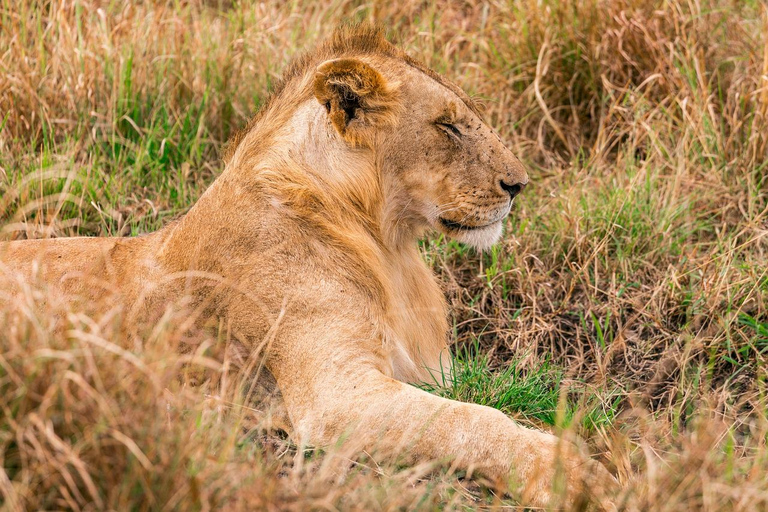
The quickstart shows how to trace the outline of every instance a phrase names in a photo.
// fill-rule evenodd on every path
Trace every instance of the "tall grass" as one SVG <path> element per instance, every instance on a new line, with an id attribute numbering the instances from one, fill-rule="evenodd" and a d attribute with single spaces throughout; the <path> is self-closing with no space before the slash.
<path id="1" fill-rule="evenodd" d="M 485 116 L 528 167 L 532 182 L 510 218 L 502 245 L 484 256 L 440 237 L 423 242 L 423 254 L 441 278 L 452 308 L 459 372 L 453 387 L 434 392 L 487 403 L 538 427 L 579 432 L 626 486 L 622 505 L 631 510 L 757 510 L 768 507 L 766 368 L 768 307 L 768 9 L 759 1 L 697 0 L 551 0 L 506 2 L 212 1 L 0 0 L 0 221 L 3 239 L 80 235 L 135 235 L 153 230 L 183 213 L 218 174 L 220 148 L 257 108 L 290 58 L 319 41 L 343 20 L 367 20 L 383 24 L 414 55 L 450 77 L 484 104 Z M 373 456 L 337 452 L 305 454 L 264 428 L 267 418 L 241 395 L 246 376 L 227 372 L 227 354 L 214 346 L 191 357 L 174 352 L 173 313 L 160 336 L 137 347 L 110 329 L 109 319 L 56 309 L 34 285 L 0 315 L 0 501 L 11 510 L 46 508 L 96 509 L 321 508 L 455 508 L 502 503 L 489 492 L 449 473 L 383 464 Z M 204 375 L 194 387 L 186 374 L 190 366 Z"/>

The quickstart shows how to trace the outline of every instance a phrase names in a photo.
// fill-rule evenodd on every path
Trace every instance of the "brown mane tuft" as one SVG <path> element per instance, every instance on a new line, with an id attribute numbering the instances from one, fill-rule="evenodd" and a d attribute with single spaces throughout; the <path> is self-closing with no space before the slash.
<path id="1" fill-rule="evenodd" d="M 345 25 L 335 30 L 332 35 L 314 50 L 301 54 L 291 61 L 260 109 L 249 121 L 244 128 L 235 133 L 224 147 L 223 158 L 225 163 L 229 162 L 237 148 L 245 137 L 275 104 L 290 83 L 312 71 L 321 63 L 329 59 L 365 55 L 375 55 L 398 59 L 426 74 L 452 91 L 473 111 L 479 114 L 479 109 L 473 100 L 460 88 L 420 62 L 416 61 L 386 39 L 384 28 L 364 23 L 353 25 Z"/>

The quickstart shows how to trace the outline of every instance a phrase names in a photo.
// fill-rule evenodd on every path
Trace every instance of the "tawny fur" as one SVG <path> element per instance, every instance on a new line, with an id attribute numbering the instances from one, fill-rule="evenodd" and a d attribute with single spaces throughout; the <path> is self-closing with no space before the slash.
<path id="1" fill-rule="evenodd" d="M 372 28 L 342 29 L 318 49 L 292 64 L 268 104 L 228 146 L 223 173 L 183 218 L 154 233 L 136 238 L 85 238 L 20 241 L 0 245 L 0 269 L 10 284 L 32 279 L 46 282 L 50 293 L 60 293 L 87 306 L 121 304 L 127 331 L 138 337 L 137 326 L 153 323 L 168 306 L 185 302 L 196 313 L 191 331 L 223 320 L 245 352 L 262 355 L 278 387 L 293 435 L 301 442 L 328 446 L 345 434 L 363 449 L 402 453 L 414 460 L 451 460 L 454 465 L 479 472 L 519 493 L 525 503 L 547 506 L 551 496 L 558 451 L 572 497 L 588 482 L 597 494 L 613 480 L 606 470 L 549 434 L 522 428 L 497 410 L 435 397 L 404 382 L 440 381 L 450 373 L 445 300 L 433 275 L 420 257 L 416 242 L 428 229 L 436 229 L 484 250 L 497 240 L 512 202 L 507 188 L 526 184 L 528 178 L 521 164 L 480 117 L 473 103 L 457 86 L 409 58 Z"/>

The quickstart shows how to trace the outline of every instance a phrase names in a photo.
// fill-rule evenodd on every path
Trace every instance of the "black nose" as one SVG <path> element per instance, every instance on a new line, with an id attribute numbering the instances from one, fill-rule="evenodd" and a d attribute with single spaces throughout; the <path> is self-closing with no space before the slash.
<path id="1" fill-rule="evenodd" d="M 526 184 L 522 183 L 516 183 L 511 185 L 502 180 L 501 179 L 500 184 L 501 188 L 509 194 L 511 199 L 512 199 L 522 191 Z"/>

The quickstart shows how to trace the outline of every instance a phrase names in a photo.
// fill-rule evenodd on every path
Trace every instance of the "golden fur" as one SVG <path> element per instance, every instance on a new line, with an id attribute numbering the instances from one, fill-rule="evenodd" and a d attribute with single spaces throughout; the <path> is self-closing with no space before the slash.
<path id="1" fill-rule="evenodd" d="M 497 240 L 514 195 L 528 182 L 523 166 L 481 119 L 472 101 L 454 84 L 409 58 L 372 28 L 341 29 L 327 42 L 291 65 L 271 99 L 227 148 L 223 173 L 183 218 L 150 235 L 128 239 L 82 238 L 12 242 L 0 247 L 0 258 L 9 281 L 38 279 L 84 305 L 120 303 L 127 331 L 138 337 L 137 326 L 153 323 L 167 307 L 184 303 L 193 312 L 189 336 L 223 320 L 247 358 L 262 354 L 296 440 L 327 446 L 349 432 L 361 448 L 404 453 L 413 459 L 447 460 L 513 487 L 527 504 L 548 505 L 555 476 L 556 453 L 564 463 L 571 497 L 590 479 L 593 492 L 609 486 L 612 478 L 599 464 L 584 458 L 553 436 L 521 427 L 495 409 L 438 398 L 403 382 L 435 381 L 450 372 L 445 301 L 436 280 L 421 259 L 415 242 L 428 229 L 435 229 L 484 250 Z"/>

